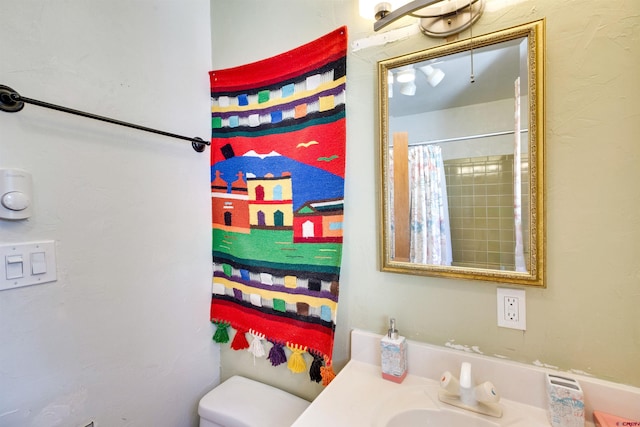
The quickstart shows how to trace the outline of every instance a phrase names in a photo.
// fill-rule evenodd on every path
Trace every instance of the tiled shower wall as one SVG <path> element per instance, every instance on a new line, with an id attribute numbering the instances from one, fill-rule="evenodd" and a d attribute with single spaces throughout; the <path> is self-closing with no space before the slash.
<path id="1" fill-rule="evenodd" d="M 449 160 L 444 161 L 447 184 L 453 258 L 453 266 L 512 270 L 516 269 L 514 256 L 515 236 L 513 174 L 514 155 L 501 155 L 497 156 L 478 157 Z M 527 251 L 529 244 L 529 175 L 527 158 L 522 158 L 522 218 L 523 240 L 525 251 L 525 260 L 528 264 L 529 255 Z"/>

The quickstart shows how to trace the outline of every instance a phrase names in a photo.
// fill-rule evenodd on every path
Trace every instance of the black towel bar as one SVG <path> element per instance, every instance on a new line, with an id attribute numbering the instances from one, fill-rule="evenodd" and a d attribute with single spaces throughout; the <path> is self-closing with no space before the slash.
<path id="1" fill-rule="evenodd" d="M 198 152 L 203 152 L 210 142 L 197 137 L 192 138 L 163 131 L 130 123 L 73 109 L 21 96 L 16 91 L 5 85 L 0 85 L 0 110 L 7 112 L 17 112 L 23 109 L 25 103 L 33 104 L 38 106 L 89 118 L 114 124 L 139 130 L 153 133 L 184 140 L 191 141 L 193 149 Z"/>

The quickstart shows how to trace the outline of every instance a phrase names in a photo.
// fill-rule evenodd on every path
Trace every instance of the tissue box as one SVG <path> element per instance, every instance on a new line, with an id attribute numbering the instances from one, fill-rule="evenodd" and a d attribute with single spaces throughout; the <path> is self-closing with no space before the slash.
<path id="1" fill-rule="evenodd" d="M 640 421 L 635 421 L 628 419 L 609 414 L 599 411 L 593 410 L 593 417 L 594 423 L 596 427 L 607 427 L 630 426 L 640 426 Z"/>
<path id="2" fill-rule="evenodd" d="M 550 374 L 546 374 L 546 382 L 548 398 L 548 409 L 549 421 L 553 427 L 584 427 L 585 423 L 584 406 L 584 398 L 582 390 L 577 381 L 573 379 L 561 376 Z"/>

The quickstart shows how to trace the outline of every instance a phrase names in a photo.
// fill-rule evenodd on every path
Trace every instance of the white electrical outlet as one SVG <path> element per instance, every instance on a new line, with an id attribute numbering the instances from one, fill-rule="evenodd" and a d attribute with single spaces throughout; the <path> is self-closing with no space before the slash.
<path id="1" fill-rule="evenodd" d="M 511 328 L 521 330 L 526 330 L 526 296 L 525 291 L 521 289 L 503 288 L 497 288 L 497 308 L 498 326 L 507 328 Z"/>
<path id="2" fill-rule="evenodd" d="M 504 297 L 504 309 L 505 319 L 510 322 L 519 322 L 519 298 L 511 296 Z"/>

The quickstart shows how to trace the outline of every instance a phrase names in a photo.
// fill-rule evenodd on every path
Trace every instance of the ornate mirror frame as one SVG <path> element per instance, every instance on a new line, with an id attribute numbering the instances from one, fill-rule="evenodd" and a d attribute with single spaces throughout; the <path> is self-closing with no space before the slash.
<path id="1" fill-rule="evenodd" d="M 388 272 L 462 279 L 545 287 L 544 163 L 544 124 L 545 28 L 544 19 L 499 31 L 384 60 L 378 62 L 378 88 L 380 184 L 381 191 L 380 196 L 381 211 L 380 220 L 381 270 Z M 526 271 L 430 264 L 411 262 L 394 254 L 395 236 L 392 226 L 398 227 L 389 193 L 394 185 L 391 181 L 393 172 L 390 134 L 389 97 L 389 84 L 393 83 L 391 72 L 416 63 L 436 63 L 446 56 L 479 49 L 500 43 L 514 41 L 526 37 L 528 48 L 526 55 L 528 86 L 528 142 L 529 194 L 525 196 L 529 206 L 528 216 L 522 215 L 524 221 L 528 221 L 528 247 L 525 247 Z"/>

